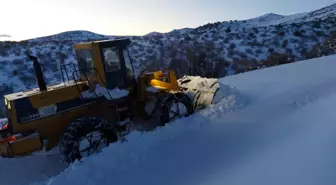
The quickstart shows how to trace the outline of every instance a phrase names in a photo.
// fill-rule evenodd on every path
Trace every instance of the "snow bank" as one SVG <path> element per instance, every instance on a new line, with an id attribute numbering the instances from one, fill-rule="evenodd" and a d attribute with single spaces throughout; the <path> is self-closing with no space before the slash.
<path id="1" fill-rule="evenodd" d="M 240 107 L 243 102 L 243 98 L 237 89 L 232 86 L 226 85 L 223 83 L 219 82 L 219 79 L 213 78 L 203 78 L 199 76 L 185 76 L 178 80 L 179 86 L 187 89 L 185 92 L 193 101 L 197 107 L 208 107 L 211 105 L 220 103 L 225 105 L 225 107 L 229 107 L 230 109 Z M 226 102 L 221 102 L 224 98 Z"/>
<path id="2" fill-rule="evenodd" d="M 263 184 L 282 185 L 286 184 L 305 185 L 315 185 L 319 184 L 328 185 L 336 184 L 336 177 L 334 174 L 336 161 L 334 156 L 335 152 L 334 146 L 335 146 L 334 138 L 336 127 L 336 115 L 333 110 L 336 105 L 336 94 L 334 93 L 310 102 L 280 120 L 274 120 L 269 126 L 259 127 L 259 131 L 252 136 L 247 137 L 254 140 L 248 143 L 254 147 L 248 150 L 248 155 L 242 163 L 236 165 L 225 171 L 226 173 L 218 173 L 208 177 L 209 181 L 206 183 L 215 185 L 224 184 L 236 185 L 247 184 Z M 224 171 L 223 165 L 218 171 Z"/>
<path id="3" fill-rule="evenodd" d="M 97 184 L 102 185 L 111 183 L 120 185 L 137 184 L 155 185 L 214 184 L 294 184 L 298 185 L 317 184 L 336 184 L 336 179 L 334 175 L 336 161 L 333 156 L 334 140 L 334 134 L 336 118 L 332 108 L 336 106 L 336 87 L 335 83 L 336 75 L 333 70 L 336 66 L 336 56 L 333 56 L 255 71 L 222 79 L 221 83 L 225 84 L 224 92 L 227 96 L 209 109 L 205 109 L 192 116 L 178 120 L 167 126 L 153 132 L 145 133 L 134 132 L 128 138 L 128 142 L 115 144 L 107 148 L 100 154 L 87 158 L 81 163 L 74 164 L 63 173 L 47 182 L 41 183 L 56 185 Z M 242 93 L 237 93 L 237 88 Z"/>
<path id="4" fill-rule="evenodd" d="M 248 104 L 248 100 L 246 96 L 245 96 L 235 87 L 231 85 L 224 85 L 223 83 L 219 82 L 220 89 L 219 89 L 214 97 L 213 101 L 213 105 L 208 106 L 206 109 L 201 111 L 201 113 L 207 116 L 212 119 L 217 119 L 221 116 L 223 116 L 227 113 L 230 112 L 235 111 L 242 108 Z"/>
<path id="5" fill-rule="evenodd" d="M 101 153 L 84 159 L 83 162 L 78 162 L 74 164 L 57 177 L 51 179 L 47 182 L 37 184 L 109 184 L 113 182 L 116 184 L 125 184 L 134 183 L 118 175 L 120 174 L 127 173 L 139 173 L 139 170 L 147 173 L 146 170 L 156 173 L 154 168 L 147 168 L 149 167 L 138 168 L 143 165 L 153 164 L 154 159 L 158 164 L 169 159 L 163 146 L 170 145 L 185 140 L 184 137 L 194 135 L 203 134 L 204 130 L 200 129 L 206 124 L 211 124 L 211 118 L 215 119 L 218 115 L 212 113 L 216 112 L 220 112 L 222 116 L 225 112 L 234 110 L 240 108 L 244 105 L 244 98 L 237 90 L 232 87 L 223 85 L 224 88 L 222 94 L 226 97 L 218 102 L 218 105 L 214 105 L 209 109 L 213 110 L 205 109 L 191 116 L 177 120 L 166 126 L 158 129 L 152 132 L 141 133 L 136 131 L 127 136 L 127 142 L 113 144 L 109 147 L 104 149 Z M 156 184 L 166 184 L 164 183 L 159 183 L 159 178 Z M 153 151 L 159 151 L 159 153 L 153 153 Z M 191 151 L 188 155 L 193 155 Z M 171 169 L 168 171 L 172 171 L 175 169 Z M 169 151 L 174 153 L 176 151 Z"/>
<path id="6" fill-rule="evenodd" d="M 21 158 L 0 158 L 0 163 L 1 165 L 0 170 L 1 184 L 8 185 L 26 185 L 38 181 L 45 181 L 52 177 L 57 175 L 63 171 L 66 167 L 68 166 L 60 162 L 60 155 L 50 155 L 48 156 L 28 156 Z"/>

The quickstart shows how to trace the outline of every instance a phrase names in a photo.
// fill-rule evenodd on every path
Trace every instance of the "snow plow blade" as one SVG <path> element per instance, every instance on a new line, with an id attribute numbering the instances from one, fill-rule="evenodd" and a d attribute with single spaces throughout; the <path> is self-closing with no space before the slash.
<path id="1" fill-rule="evenodd" d="M 188 95 L 193 101 L 194 107 L 197 108 L 204 108 L 212 104 L 216 104 L 217 103 L 224 98 L 224 93 L 221 93 L 219 80 L 215 78 L 205 78 L 197 76 L 185 76 L 182 78 L 177 80 L 180 87 L 184 90 L 184 93 Z"/>

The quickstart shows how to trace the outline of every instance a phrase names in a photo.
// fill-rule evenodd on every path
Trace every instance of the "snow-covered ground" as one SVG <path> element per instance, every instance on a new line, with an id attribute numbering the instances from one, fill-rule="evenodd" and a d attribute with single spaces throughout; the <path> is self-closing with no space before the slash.
<path id="1" fill-rule="evenodd" d="M 30 156 L 23 158 L 13 158 L 9 159 L 5 158 L 0 158 L 0 172 L 1 184 L 8 185 L 28 185 L 35 182 L 48 180 L 50 177 L 55 176 L 62 172 L 67 166 L 60 162 L 60 156 L 52 154 L 53 155 L 37 156 Z"/>
<path id="2" fill-rule="evenodd" d="M 40 156 L 29 157 L 25 159 L 0 159 L 1 181 L 7 185 L 19 184 L 80 185 L 106 185 L 110 184 L 123 185 L 143 184 L 148 185 L 185 185 L 189 184 L 198 185 L 240 184 L 258 185 L 263 184 L 282 185 L 286 184 L 301 185 L 319 184 L 328 185 L 336 184 L 336 178 L 334 174 L 336 169 L 335 148 L 336 115 L 334 111 L 336 104 L 336 55 L 259 70 L 232 76 L 221 79 L 222 84 L 234 87 L 225 91 L 230 95 L 218 104 L 152 132 L 142 133 L 135 132 L 127 137 L 128 142 L 115 144 L 107 148 L 101 153 L 90 157 L 67 168 L 59 163 L 56 155 L 44 157 Z"/>

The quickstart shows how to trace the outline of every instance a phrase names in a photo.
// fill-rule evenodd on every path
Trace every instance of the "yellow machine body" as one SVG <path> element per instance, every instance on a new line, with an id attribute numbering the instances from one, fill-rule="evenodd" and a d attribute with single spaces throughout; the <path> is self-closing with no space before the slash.
<path id="1" fill-rule="evenodd" d="M 180 91 L 175 74 L 172 70 L 167 75 L 161 71 L 145 73 L 139 78 L 137 83 L 134 77 L 133 68 L 129 59 L 127 47 L 129 40 L 101 41 L 75 44 L 74 47 L 79 68 L 78 74 L 78 78 L 73 80 L 69 79 L 57 85 L 50 86 L 45 89 L 38 88 L 22 92 L 5 95 L 4 98 L 7 111 L 8 123 L 0 132 L 0 156 L 13 156 L 24 155 L 44 148 L 48 150 L 56 146 L 66 127 L 75 119 L 82 116 L 100 116 L 105 118 L 110 121 L 118 121 L 117 117 L 116 106 L 106 102 L 101 102 L 99 98 L 82 98 L 82 93 L 86 91 L 94 90 L 97 85 L 109 89 L 117 88 L 126 89 L 130 92 L 125 101 L 120 102 L 128 106 L 130 101 L 136 109 L 143 109 L 143 104 L 149 95 L 146 91 L 147 87 L 152 86 L 162 91 Z M 37 74 L 38 81 L 43 83 L 44 79 L 39 79 Z M 107 64 L 109 61 L 109 68 Z"/>

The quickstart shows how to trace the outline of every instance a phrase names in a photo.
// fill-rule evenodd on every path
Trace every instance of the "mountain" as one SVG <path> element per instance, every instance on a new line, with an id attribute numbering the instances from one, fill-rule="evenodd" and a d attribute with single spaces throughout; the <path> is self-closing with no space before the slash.
<path id="1" fill-rule="evenodd" d="M 336 4 L 331 5 L 315 11 L 286 16 L 269 13 L 265 15 L 246 20 L 240 20 L 211 23 L 195 28 L 176 29 L 166 33 L 155 32 L 142 36 L 123 36 L 132 39 L 132 44 L 129 48 L 136 74 L 145 69 L 150 70 L 161 68 L 168 68 L 176 70 L 178 77 L 185 74 L 209 77 L 222 77 L 266 67 L 294 62 L 326 55 L 334 54 L 335 50 L 331 44 L 336 40 Z M 62 76 L 59 65 L 63 64 L 76 63 L 73 48 L 74 43 L 108 39 L 121 38 L 121 36 L 109 36 L 81 30 L 65 32 L 53 35 L 26 40 L 19 42 L 0 42 L 0 68 L 1 72 L 0 87 L 0 95 L 36 87 L 36 81 L 32 64 L 25 55 L 27 50 L 38 57 L 42 64 L 48 85 L 62 81 Z"/>
<path id="2" fill-rule="evenodd" d="M 8 34 L 0 34 L 0 37 L 8 37 L 8 38 L 12 36 Z"/>
<path id="3" fill-rule="evenodd" d="M 77 41 L 82 42 L 83 40 L 83 38 L 94 40 L 111 39 L 115 38 L 112 36 L 108 36 L 95 33 L 83 30 L 76 30 L 78 31 L 73 31 L 63 32 L 58 34 L 42 37 L 37 38 L 28 40 L 26 41 L 31 42 L 44 42 L 59 41 L 63 41 L 70 40 L 75 42 Z"/>
<path id="4" fill-rule="evenodd" d="M 212 185 L 226 184 L 235 185 L 250 184 L 254 185 L 265 184 L 279 185 L 290 184 L 300 185 L 315 184 L 331 185 L 336 183 L 335 170 L 335 143 L 336 115 L 333 109 L 336 105 L 336 88 L 335 81 L 336 55 L 333 55 L 250 72 L 220 79 L 221 87 L 229 87 L 225 98 L 217 104 L 202 110 L 188 117 L 179 119 L 152 132 L 133 132 L 126 137 L 126 142 L 119 142 L 111 145 L 98 154 L 83 159 L 69 166 L 60 163 L 57 149 L 51 152 L 11 159 L 0 158 L 0 171 L 7 171 L 6 175 L 2 175 L 2 183 L 8 185 L 26 184 L 37 185 L 81 185 L 85 184 L 100 185 L 120 184 L 125 185 L 143 184 L 148 185 L 203 185 L 207 184 Z M 15 178 L 20 174 L 20 178 Z"/>

